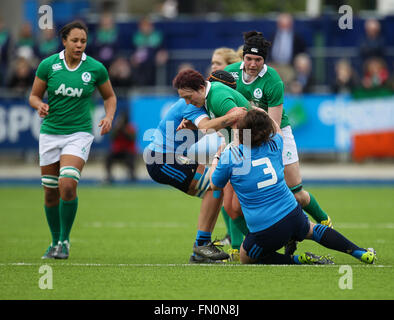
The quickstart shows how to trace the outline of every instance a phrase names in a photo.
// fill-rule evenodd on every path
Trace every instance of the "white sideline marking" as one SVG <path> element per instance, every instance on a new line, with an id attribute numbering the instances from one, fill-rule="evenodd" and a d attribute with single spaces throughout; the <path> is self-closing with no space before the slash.
<path id="1" fill-rule="evenodd" d="M 55 263 L 46 263 L 44 259 L 42 263 L 27 263 L 23 262 L 5 263 L 0 263 L 0 266 L 40 266 L 46 264 L 53 266 L 59 265 L 66 266 L 94 267 L 196 267 L 200 266 L 219 267 L 253 267 L 257 268 L 272 267 L 272 266 L 279 267 L 297 267 L 295 268 L 304 267 L 337 267 L 342 264 L 330 265 L 259 265 L 225 264 L 227 263 L 221 264 L 126 264 L 86 263 Z M 352 268 L 355 267 L 364 267 L 387 268 L 392 268 L 392 265 L 373 265 L 361 264 L 357 265 L 351 264 Z"/>
<path id="2" fill-rule="evenodd" d="M 193 227 L 194 224 L 183 223 L 167 221 L 163 222 L 134 222 L 132 221 L 128 222 L 116 221 L 110 222 L 106 222 L 94 221 L 96 222 L 85 223 L 82 227 L 93 228 L 156 228 L 182 228 Z M 352 223 L 354 222 L 346 223 L 335 223 L 334 219 L 334 229 L 366 229 L 370 228 L 381 229 L 394 229 L 394 222 L 380 223 Z M 216 227 L 224 227 L 224 224 L 218 223 Z"/>

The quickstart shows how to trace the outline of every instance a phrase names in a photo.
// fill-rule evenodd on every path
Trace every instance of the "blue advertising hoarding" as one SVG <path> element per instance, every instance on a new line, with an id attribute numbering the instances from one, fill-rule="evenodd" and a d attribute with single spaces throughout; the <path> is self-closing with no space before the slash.
<path id="1" fill-rule="evenodd" d="M 285 95 L 284 108 L 289 116 L 298 151 L 303 153 L 347 152 L 351 151 L 351 141 L 354 134 L 363 132 L 394 131 L 394 97 L 354 100 L 348 95 L 309 95 L 297 96 Z M 160 96 L 145 95 L 131 97 L 130 104 L 132 118 L 137 127 L 137 143 L 140 153 L 149 143 L 149 137 L 171 105 L 179 99 L 175 96 Z"/>
<path id="2" fill-rule="evenodd" d="M 28 103 L 25 99 L 19 98 L 0 98 L 0 152 L 10 151 L 37 150 L 38 153 L 38 142 L 41 123 L 41 119 L 36 112 Z M 105 116 L 104 105 L 97 105 L 93 111 L 92 109 L 93 125 L 93 133 L 95 137 L 92 148 L 101 148 L 107 150 L 109 142 L 108 140 L 108 136 L 100 136 L 100 129 L 98 126 L 99 121 Z"/>
<path id="3" fill-rule="evenodd" d="M 322 95 L 305 95 L 303 96 L 286 96 L 284 107 L 289 116 L 299 152 L 315 153 L 334 152 L 350 152 L 352 145 L 352 136 L 357 133 L 387 131 L 394 131 L 394 97 L 354 100 L 348 96 Z M 17 98 L 4 98 L 0 99 L 0 153 L 9 150 L 17 150 L 38 149 L 38 140 L 41 121 L 35 110 L 30 107 L 25 99 Z M 140 153 L 149 143 L 151 134 L 167 111 L 179 98 L 174 95 L 136 95 L 129 98 L 128 104 L 130 116 L 137 129 L 137 145 Z M 109 145 L 108 135 L 101 136 L 97 124 L 105 115 L 104 107 L 98 104 L 93 111 L 93 124 L 95 139 L 92 149 L 108 149 Z M 119 104 L 119 112 L 123 109 Z"/>

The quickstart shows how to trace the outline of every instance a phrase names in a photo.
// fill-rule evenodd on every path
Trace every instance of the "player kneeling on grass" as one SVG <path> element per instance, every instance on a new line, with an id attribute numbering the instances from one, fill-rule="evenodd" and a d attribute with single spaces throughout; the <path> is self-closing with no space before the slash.
<path id="1" fill-rule="evenodd" d="M 212 164 L 211 186 L 213 190 L 220 190 L 230 181 L 239 199 L 250 232 L 246 236 L 241 248 L 240 257 L 241 262 L 247 264 L 253 263 L 268 264 L 333 264 L 330 258 L 307 253 L 299 255 L 282 254 L 275 252 L 291 240 L 301 241 L 305 239 L 311 239 L 328 248 L 349 254 L 363 262 L 370 264 L 376 260 L 376 252 L 372 249 L 365 249 L 357 246 L 335 230 L 323 225 L 310 222 L 300 206 L 287 186 L 284 177 L 284 170 L 282 158 L 283 140 L 279 126 L 269 116 L 266 112 L 259 109 L 248 112 L 244 119 L 238 121 L 238 127 L 240 131 L 240 146 L 229 145 L 222 154 L 217 156 Z"/>

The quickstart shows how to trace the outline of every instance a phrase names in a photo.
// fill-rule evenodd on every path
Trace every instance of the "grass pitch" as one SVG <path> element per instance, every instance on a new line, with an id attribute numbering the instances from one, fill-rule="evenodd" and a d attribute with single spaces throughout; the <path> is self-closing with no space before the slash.
<path id="1" fill-rule="evenodd" d="M 310 251 L 320 255 L 328 253 L 335 258 L 336 266 L 244 266 L 237 264 L 228 264 L 219 266 L 205 265 L 189 265 L 188 261 L 195 237 L 200 201 L 169 188 L 127 187 L 90 187 L 81 185 L 78 190 L 79 208 L 71 235 L 70 259 L 45 261 L 40 259 L 51 240 L 43 209 L 43 193 L 40 187 L 26 187 L 0 188 L 0 299 L 137 299 L 141 300 L 184 299 L 202 300 L 220 299 L 243 300 L 280 299 L 394 299 L 394 232 L 394 187 L 308 187 L 325 210 L 331 216 L 335 228 L 359 246 L 376 248 L 378 255 L 377 265 L 365 265 L 348 255 L 330 250 L 306 240 L 299 245 L 299 252 Z M 47 263 L 52 269 L 52 290 L 40 289 L 39 282 L 43 275 L 39 268 Z M 352 289 L 340 289 L 341 277 L 345 275 L 340 269 L 342 265 L 350 266 L 352 274 Z M 226 233 L 223 221 L 220 216 L 213 236 L 221 237 Z"/>

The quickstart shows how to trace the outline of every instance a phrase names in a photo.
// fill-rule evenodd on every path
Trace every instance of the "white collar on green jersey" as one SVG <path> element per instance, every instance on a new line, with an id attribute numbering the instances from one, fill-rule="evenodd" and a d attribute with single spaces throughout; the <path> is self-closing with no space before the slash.
<path id="1" fill-rule="evenodd" d="M 86 55 L 83 51 L 82 55 L 81 60 L 77 67 L 76 67 L 73 69 L 69 68 L 65 60 L 64 51 L 63 49 L 59 54 L 59 58 L 63 60 L 64 60 L 64 64 L 68 71 L 73 71 L 77 70 L 82 63 L 84 61 L 85 61 L 87 56 Z"/>
<path id="2" fill-rule="evenodd" d="M 205 98 L 207 98 L 209 92 L 211 87 L 211 82 L 207 81 L 206 81 L 206 85 Z"/>
<path id="3" fill-rule="evenodd" d="M 264 75 L 267 71 L 267 66 L 268 65 L 264 64 L 262 69 L 259 73 L 258 76 L 263 77 Z M 240 69 L 243 70 L 244 68 L 244 62 L 242 62 L 240 66 Z"/>
<path id="4" fill-rule="evenodd" d="M 209 92 L 211 88 L 211 82 L 209 81 L 205 81 L 206 83 L 205 99 L 205 107 L 206 109 L 207 101 L 207 97 Z"/>

